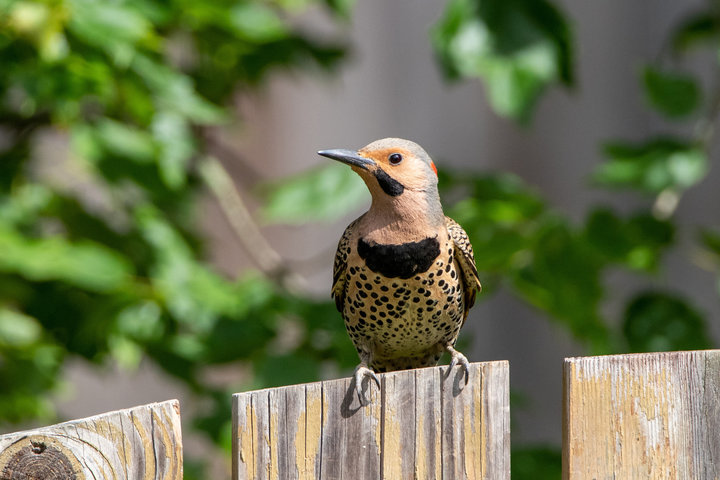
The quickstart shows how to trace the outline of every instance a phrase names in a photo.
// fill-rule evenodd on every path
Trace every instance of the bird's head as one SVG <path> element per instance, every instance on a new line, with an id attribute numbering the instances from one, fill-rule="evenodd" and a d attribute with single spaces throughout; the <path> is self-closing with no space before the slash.
<path id="1" fill-rule="evenodd" d="M 399 198 L 411 192 L 422 192 L 436 194 L 437 190 L 437 170 L 430 157 L 421 146 L 411 141 L 397 138 L 385 138 L 374 142 L 356 151 L 342 149 L 322 150 L 318 154 L 341 162 L 350 165 L 352 169 L 362 177 L 374 198 L 382 195 Z"/>

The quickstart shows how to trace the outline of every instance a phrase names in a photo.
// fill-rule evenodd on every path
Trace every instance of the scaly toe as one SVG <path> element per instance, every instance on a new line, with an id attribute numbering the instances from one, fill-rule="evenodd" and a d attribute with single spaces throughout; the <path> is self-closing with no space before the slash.
<path id="1" fill-rule="evenodd" d="M 467 385 L 469 381 L 470 373 L 470 366 L 469 362 L 465 356 L 461 354 L 460 353 L 461 357 L 459 361 L 464 371 L 465 377 L 465 384 Z"/>
<path id="2" fill-rule="evenodd" d="M 357 392 L 359 401 L 361 405 L 366 405 L 370 403 L 370 398 L 366 395 L 362 388 L 363 378 L 367 376 L 373 380 L 380 390 L 380 383 L 379 379 L 373 370 L 362 364 L 361 364 L 356 367 L 354 374 L 354 378 L 355 388 Z"/>
<path id="3" fill-rule="evenodd" d="M 451 361 L 449 367 L 448 374 L 453 368 L 459 364 L 463 368 L 465 379 L 465 384 L 467 385 L 469 381 L 470 371 L 470 366 L 469 362 L 465 356 L 461 353 L 450 346 L 446 346 L 447 349 L 451 355 Z"/>

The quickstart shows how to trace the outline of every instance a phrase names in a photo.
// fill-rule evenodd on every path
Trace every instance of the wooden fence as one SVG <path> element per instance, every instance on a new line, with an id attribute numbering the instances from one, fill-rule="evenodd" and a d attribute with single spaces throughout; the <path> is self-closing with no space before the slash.
<path id="1" fill-rule="evenodd" d="M 466 386 L 458 368 L 448 374 L 447 366 L 382 374 L 380 390 L 371 384 L 372 404 L 360 407 L 349 378 L 242 393 L 233 396 L 233 479 L 510 479 L 509 370 L 507 362 L 471 363 L 470 381 Z M 563 478 L 575 480 L 596 479 L 720 479 L 720 350 L 576 358 L 566 359 L 564 367 Z M 0 436 L 0 480 L 73 479 L 178 480 L 182 478 L 182 456 L 179 404 L 173 400 L 33 430 Z"/>
<path id="2" fill-rule="evenodd" d="M 138 479 L 182 480 L 182 450 L 179 403 L 176 399 L 164 402 L 113 412 L 43 428 L 0 436 L 0 480 Z"/>
<path id="3" fill-rule="evenodd" d="M 720 350 L 607 356 L 566 359 L 564 367 L 564 410 L 563 461 L 564 479 L 720 479 Z"/>
<path id="4" fill-rule="evenodd" d="M 381 390 L 371 385 L 374 396 L 370 405 L 361 408 L 350 379 L 344 379 L 237 394 L 233 397 L 234 438 L 233 475 L 234 480 L 257 479 L 396 479 L 510 479 L 509 457 L 510 431 L 508 362 L 503 362 L 471 363 L 469 384 L 465 385 L 461 368 L 448 373 L 446 366 L 380 374 Z"/>

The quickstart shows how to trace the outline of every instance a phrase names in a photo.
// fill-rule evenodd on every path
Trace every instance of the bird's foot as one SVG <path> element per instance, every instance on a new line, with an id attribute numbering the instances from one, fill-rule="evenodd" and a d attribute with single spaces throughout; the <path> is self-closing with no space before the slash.
<path id="1" fill-rule="evenodd" d="M 448 352 L 451 356 L 451 362 L 449 366 L 448 375 L 452 369 L 459 364 L 461 365 L 464 371 L 465 381 L 466 386 L 469 382 L 470 370 L 470 366 L 469 362 L 465 356 L 454 348 L 453 346 L 448 344 L 445 347 Z"/>
<path id="2" fill-rule="evenodd" d="M 362 406 L 370 404 L 370 397 L 365 395 L 365 392 L 362 387 L 364 377 L 367 377 L 373 380 L 379 389 L 381 388 L 379 379 L 373 370 L 367 367 L 366 363 L 361 363 L 355 368 L 354 375 L 354 380 L 355 388 L 357 392 L 359 401 Z M 364 390 L 369 390 L 369 387 Z"/>

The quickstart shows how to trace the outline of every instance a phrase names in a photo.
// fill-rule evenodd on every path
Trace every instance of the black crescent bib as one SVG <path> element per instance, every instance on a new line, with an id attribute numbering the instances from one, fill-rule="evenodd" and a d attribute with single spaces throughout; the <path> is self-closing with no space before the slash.
<path id="1" fill-rule="evenodd" d="M 357 250 L 359 255 L 365 262 L 369 269 L 388 278 L 396 278 L 407 279 L 428 270 L 440 253 L 439 243 L 436 237 L 430 237 L 419 241 L 396 245 L 392 244 L 378 244 L 374 242 L 366 242 L 363 238 L 358 239 Z"/>

